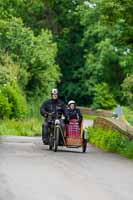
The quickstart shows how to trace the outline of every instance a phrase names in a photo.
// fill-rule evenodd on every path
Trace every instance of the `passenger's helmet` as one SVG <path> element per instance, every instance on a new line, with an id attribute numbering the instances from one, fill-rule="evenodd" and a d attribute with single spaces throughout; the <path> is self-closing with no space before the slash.
<path id="1" fill-rule="evenodd" d="M 58 95 L 58 89 L 54 88 L 53 90 L 52 88 L 51 94 L 54 95 Z"/>
<path id="2" fill-rule="evenodd" d="M 71 104 L 75 104 L 77 103 L 73 100 L 71 100 L 68 102 L 68 106 L 70 106 Z"/>

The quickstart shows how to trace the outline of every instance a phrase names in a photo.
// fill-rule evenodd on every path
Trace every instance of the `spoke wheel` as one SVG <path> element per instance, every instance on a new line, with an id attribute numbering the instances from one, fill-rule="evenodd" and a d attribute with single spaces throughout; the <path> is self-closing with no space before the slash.
<path id="1" fill-rule="evenodd" d="M 56 127 L 55 129 L 54 142 L 54 152 L 56 152 L 58 148 L 59 141 L 59 137 L 60 131 L 59 127 Z"/>
<path id="2" fill-rule="evenodd" d="M 87 148 L 87 140 L 85 138 L 83 141 L 82 148 L 82 152 L 85 153 Z"/>
<path id="3" fill-rule="evenodd" d="M 85 139 L 85 132 L 83 132 L 83 141 L 82 148 L 82 152 L 85 153 L 87 148 L 87 139 Z"/>

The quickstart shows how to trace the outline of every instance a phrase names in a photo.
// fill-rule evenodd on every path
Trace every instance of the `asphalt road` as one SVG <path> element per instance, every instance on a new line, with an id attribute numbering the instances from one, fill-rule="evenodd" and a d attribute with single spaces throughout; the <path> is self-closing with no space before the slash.
<path id="1" fill-rule="evenodd" d="M 40 137 L 29 138 L 27 137 L 1 137 L 0 140 L 0 200 L 71 200 L 79 200 L 83 199 L 90 200 L 133 200 L 133 161 L 122 157 L 118 155 L 104 152 L 97 149 L 89 145 L 85 154 L 81 153 L 81 149 L 72 149 L 60 148 L 58 152 L 49 151 L 47 146 L 42 145 Z"/>

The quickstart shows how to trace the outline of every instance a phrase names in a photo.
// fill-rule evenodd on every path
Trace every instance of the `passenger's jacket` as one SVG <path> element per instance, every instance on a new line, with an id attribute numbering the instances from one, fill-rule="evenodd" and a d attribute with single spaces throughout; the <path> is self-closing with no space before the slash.
<path id="1" fill-rule="evenodd" d="M 78 123 L 81 123 L 83 118 L 81 113 L 79 109 L 76 108 L 72 109 L 68 108 L 67 111 L 68 121 L 72 119 L 76 119 L 80 122 Z"/>
<path id="2" fill-rule="evenodd" d="M 58 113 L 58 118 L 62 118 L 61 117 L 63 114 L 65 118 L 67 118 L 67 114 L 66 107 L 64 103 L 64 102 L 59 99 L 53 100 L 54 99 L 50 99 L 43 103 L 40 109 L 40 111 L 41 115 L 46 117 L 47 120 L 47 113 L 53 113 L 51 112 Z"/>

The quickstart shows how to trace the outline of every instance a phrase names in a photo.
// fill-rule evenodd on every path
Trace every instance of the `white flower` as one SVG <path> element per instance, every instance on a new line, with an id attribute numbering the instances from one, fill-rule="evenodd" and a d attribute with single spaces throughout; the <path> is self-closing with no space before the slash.
<path id="1" fill-rule="evenodd" d="M 130 49 L 128 47 L 127 49 L 127 53 L 130 53 Z"/>
<path id="2" fill-rule="evenodd" d="M 130 49 L 128 48 L 122 53 L 125 55 L 129 54 L 130 53 Z"/>
<path id="3" fill-rule="evenodd" d="M 84 5 L 89 7 L 90 8 L 95 8 L 96 6 L 96 4 L 95 3 L 91 3 L 87 1 L 84 1 Z"/>
<path id="4" fill-rule="evenodd" d="M 118 48 L 116 47 L 114 47 L 114 51 L 117 52 L 118 52 Z"/>
<path id="5" fill-rule="evenodd" d="M 76 4 L 76 1 L 74 0 L 71 1 L 73 2 L 71 3 Z"/>

